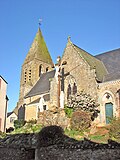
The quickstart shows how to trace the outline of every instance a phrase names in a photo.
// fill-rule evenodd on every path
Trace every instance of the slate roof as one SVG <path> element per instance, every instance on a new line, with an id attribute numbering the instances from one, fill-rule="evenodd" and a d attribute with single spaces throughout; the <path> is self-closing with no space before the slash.
<path id="1" fill-rule="evenodd" d="M 43 96 L 44 100 L 45 101 L 49 101 L 50 99 L 50 94 L 47 94 Z M 37 99 L 27 105 L 29 105 L 39 103 L 40 99 L 39 97 L 38 99 Z"/>
<path id="2" fill-rule="evenodd" d="M 114 50 L 100 54 L 95 56 L 97 58 L 103 62 L 108 72 L 108 73 L 112 73 L 120 71 L 120 48 L 115 50 Z"/>
<path id="3" fill-rule="evenodd" d="M 35 58 L 42 61 L 46 63 L 48 63 L 52 65 L 53 63 L 49 52 L 43 37 L 41 32 L 40 28 L 39 28 L 37 33 L 34 39 L 30 49 L 25 59 L 24 63 L 25 63 L 29 61 L 34 59 Z"/>
<path id="4" fill-rule="evenodd" d="M 30 91 L 25 97 L 26 98 L 37 95 L 42 95 L 40 94 L 48 93 L 50 89 L 50 79 L 54 77 L 55 73 L 55 70 L 51 70 L 53 71 L 47 72 L 42 74 L 40 78 L 34 86 Z"/>
<path id="5" fill-rule="evenodd" d="M 103 82 L 112 81 L 120 79 L 120 72 L 116 72 L 114 73 L 108 74 L 104 77 Z"/>
<path id="6" fill-rule="evenodd" d="M 91 69 L 95 69 L 96 71 L 96 77 L 98 81 L 102 82 L 103 78 L 107 73 L 106 69 L 102 62 L 103 61 L 101 61 L 87 52 L 80 48 L 74 44 L 73 44 L 76 50 L 79 52 L 80 56 L 82 56 L 83 60 L 84 58 L 86 62 L 90 65 Z"/>
<path id="7" fill-rule="evenodd" d="M 95 56 L 96 58 L 102 61 L 108 72 L 108 74 L 104 77 L 103 81 L 106 82 L 106 81 L 110 81 L 118 79 L 120 79 L 120 48 L 115 50 L 114 50 L 100 54 Z"/>
<path id="8" fill-rule="evenodd" d="M 8 112 L 7 114 L 7 118 L 8 117 L 14 112 Z"/>
<path id="9" fill-rule="evenodd" d="M 0 79 L 1 78 L 6 82 L 4 83 L 8 84 L 6 80 L 0 75 Z"/>
<path id="10" fill-rule="evenodd" d="M 12 112 L 8 112 L 7 115 L 8 118 L 11 114 L 15 113 L 16 114 L 13 110 Z"/>

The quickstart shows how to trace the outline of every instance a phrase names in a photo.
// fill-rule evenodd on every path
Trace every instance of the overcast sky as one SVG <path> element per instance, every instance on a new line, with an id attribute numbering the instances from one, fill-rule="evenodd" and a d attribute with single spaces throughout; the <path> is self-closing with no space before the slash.
<path id="1" fill-rule="evenodd" d="M 120 0 L 0 0 L 0 75 L 2 75 L 8 83 L 7 96 L 8 94 L 9 100 L 8 111 L 12 111 L 15 107 L 18 100 L 19 94 L 21 67 L 30 47 L 38 29 L 39 18 L 42 18 L 41 30 L 47 45 L 49 51 L 54 62 L 55 62 L 57 56 L 62 55 L 67 42 L 67 37 L 70 36 L 72 42 L 81 48 L 94 55 L 119 48 L 120 48 Z"/>

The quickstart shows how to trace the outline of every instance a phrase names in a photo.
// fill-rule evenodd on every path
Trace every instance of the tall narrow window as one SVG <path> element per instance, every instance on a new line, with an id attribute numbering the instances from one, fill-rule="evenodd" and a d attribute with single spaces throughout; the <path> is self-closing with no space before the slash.
<path id="1" fill-rule="evenodd" d="M 71 85 L 69 83 L 67 91 L 67 98 L 68 100 L 71 94 Z"/>
<path id="2" fill-rule="evenodd" d="M 39 78 L 41 75 L 42 69 L 42 65 L 40 65 L 39 68 Z"/>
<path id="3" fill-rule="evenodd" d="M 73 88 L 73 94 L 74 96 L 77 92 L 77 88 L 76 83 L 74 83 Z"/>

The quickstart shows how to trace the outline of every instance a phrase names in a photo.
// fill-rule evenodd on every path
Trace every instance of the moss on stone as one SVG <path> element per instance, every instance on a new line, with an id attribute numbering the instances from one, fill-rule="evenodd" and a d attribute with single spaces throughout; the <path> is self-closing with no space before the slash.
<path id="1" fill-rule="evenodd" d="M 43 37 L 41 32 L 40 28 L 39 28 L 37 33 L 35 37 L 28 53 L 26 57 L 25 61 L 31 60 L 35 58 L 36 58 L 46 63 L 52 64 L 52 60 L 49 52 Z"/>

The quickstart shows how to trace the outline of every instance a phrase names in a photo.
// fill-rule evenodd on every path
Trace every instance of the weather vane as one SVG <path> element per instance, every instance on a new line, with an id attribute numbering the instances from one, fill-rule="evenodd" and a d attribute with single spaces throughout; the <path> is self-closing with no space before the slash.
<path id="1" fill-rule="evenodd" d="M 39 27 L 40 27 L 42 23 L 42 19 L 40 17 L 39 22 Z"/>

